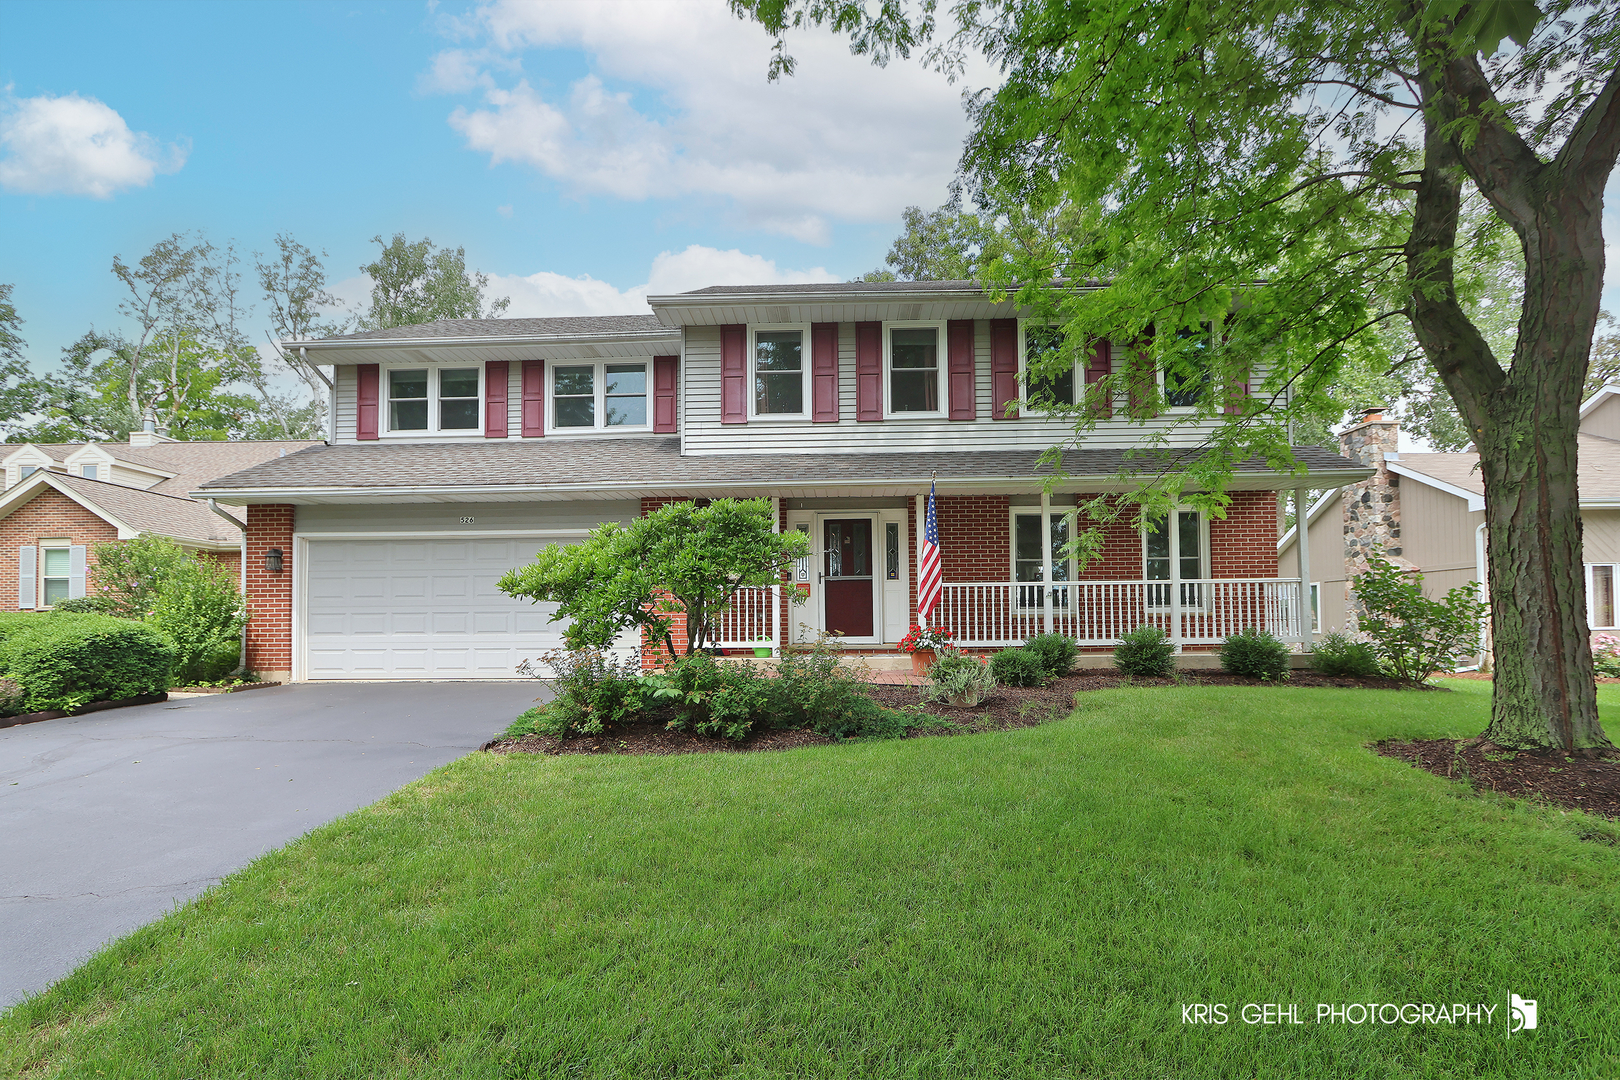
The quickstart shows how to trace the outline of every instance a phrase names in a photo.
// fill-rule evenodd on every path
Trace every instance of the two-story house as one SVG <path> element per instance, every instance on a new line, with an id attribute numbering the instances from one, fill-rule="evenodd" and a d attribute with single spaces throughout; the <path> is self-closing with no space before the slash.
<path id="1" fill-rule="evenodd" d="M 722 645 L 782 645 L 837 631 L 852 649 L 891 653 L 916 617 L 915 555 L 929 482 L 935 482 L 945 590 L 936 617 L 969 646 L 994 647 L 1049 629 L 1101 648 L 1144 621 L 1163 626 L 1184 646 L 1208 646 L 1249 624 L 1298 641 L 1305 605 L 1298 578 L 1278 575 L 1279 489 L 1334 487 L 1368 475 L 1360 464 L 1316 448 L 1299 449 L 1309 474 L 1280 474 L 1255 461 L 1240 468 L 1227 516 L 1215 520 L 1188 509 L 1148 530 L 1111 526 L 1102 555 L 1081 573 L 1063 557 L 1076 500 L 1116 488 L 1128 452 L 1148 434 L 1167 431 L 1173 445 L 1196 446 L 1198 430 L 1170 422 L 1189 413 L 1196 387 L 1166 394 L 1169 415 L 1143 419 L 1121 401 L 1063 461 L 1062 479 L 1051 487 L 1037 457 L 1072 433 L 1070 422 L 1032 410 L 1022 374 L 1029 351 L 1047 346 L 1046 335 L 970 282 L 896 282 L 712 288 L 650 299 L 651 316 L 450 321 L 288 344 L 334 370 L 332 442 L 204 484 L 199 493 L 246 516 L 250 665 L 274 677 L 298 679 L 510 677 L 516 663 L 560 642 L 548 608 L 500 595 L 494 581 L 547 544 L 572 542 L 601 521 L 628 521 L 670 500 L 766 496 L 782 529 L 808 532 L 816 554 L 797 567 L 789 584 L 744 595 L 729 614 Z M 1081 368 L 1042 390 L 1070 402 L 1122 360 L 1100 341 Z"/>

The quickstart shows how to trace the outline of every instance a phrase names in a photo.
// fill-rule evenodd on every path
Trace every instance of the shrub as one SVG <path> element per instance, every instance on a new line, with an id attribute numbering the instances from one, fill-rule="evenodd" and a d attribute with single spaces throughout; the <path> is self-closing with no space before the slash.
<path id="1" fill-rule="evenodd" d="M 557 736 L 600 734 L 607 725 L 621 722 L 643 707 L 643 686 L 639 676 L 639 660 L 633 657 L 620 659 L 607 649 L 586 648 L 575 650 L 554 650 L 542 655 L 539 662 L 553 672 L 549 678 L 539 674 L 533 662 L 525 660 L 518 667 L 519 673 L 541 679 L 550 685 L 554 693 L 554 699 L 542 707 L 543 717 L 533 718 L 533 729 L 540 733 Z"/>
<path id="2" fill-rule="evenodd" d="M 143 619 L 153 611 L 163 585 L 194 559 L 175 543 L 163 537 L 143 536 L 127 541 L 108 541 L 95 544 L 95 564 L 90 572 L 90 591 L 85 605 L 101 613 L 134 620 Z"/>
<path id="3" fill-rule="evenodd" d="M 1056 678 L 1067 675 L 1072 668 L 1078 652 L 1078 648 L 1074 640 L 1066 635 L 1055 633 L 1043 633 L 1030 638 L 1024 648 L 1038 656 L 1047 675 Z"/>
<path id="4" fill-rule="evenodd" d="M 0 716 L 9 716 L 18 714 L 22 709 L 25 694 L 21 686 L 12 679 L 0 677 Z"/>
<path id="5" fill-rule="evenodd" d="M 842 664 L 842 646 L 832 635 L 822 634 L 809 650 L 789 651 L 777 666 L 777 678 L 767 680 L 771 694 L 769 725 L 784 728 L 805 728 L 835 739 L 859 737 L 895 737 L 905 734 L 906 715 L 881 706 L 872 700 L 863 681 Z"/>
<path id="6" fill-rule="evenodd" d="M 24 689 L 23 711 L 74 710 L 92 702 L 117 700 L 167 691 L 176 655 L 175 645 L 163 632 L 142 623 L 100 615 L 73 613 L 35 617 L 24 625 L 8 624 L 0 644 L 0 670 Z"/>
<path id="7" fill-rule="evenodd" d="M 241 633 L 247 621 L 245 603 L 231 572 L 213 561 L 188 557 L 174 566 L 155 594 L 153 610 L 146 620 L 170 636 L 176 643 L 175 685 L 195 685 L 219 680 L 239 668 L 241 660 Z"/>
<path id="8" fill-rule="evenodd" d="M 83 596 L 58 600 L 52 605 L 51 613 L 106 613 L 104 604 L 96 598 L 91 596 Z"/>
<path id="9" fill-rule="evenodd" d="M 1478 649 L 1481 620 L 1487 607 L 1479 600 L 1476 582 L 1450 590 L 1442 601 L 1430 600 L 1422 595 L 1423 575 L 1405 572 L 1378 554 L 1369 559 L 1369 569 L 1355 578 L 1354 588 L 1364 610 L 1358 621 L 1360 630 L 1369 638 L 1388 674 L 1416 686 L 1438 672 L 1455 666 L 1457 659 Z"/>
<path id="10" fill-rule="evenodd" d="M 996 688 L 996 676 L 987 662 L 952 649 L 939 658 L 928 670 L 928 683 L 924 690 L 924 700 L 944 700 L 951 705 L 975 707 Z"/>
<path id="11" fill-rule="evenodd" d="M 690 729 L 705 735 L 718 735 L 735 740 L 745 739 L 768 717 L 771 692 L 767 681 L 748 664 L 721 664 L 709 653 L 700 652 L 678 658 L 662 674 L 645 676 L 640 680 L 645 701 L 673 704 L 677 716 L 670 726 Z"/>
<path id="12" fill-rule="evenodd" d="M 1281 681 L 1287 678 L 1290 650 L 1288 645 L 1269 632 L 1250 627 L 1225 639 L 1219 651 L 1222 668 L 1229 674 L 1271 681 Z"/>
<path id="13" fill-rule="evenodd" d="M 1114 651 L 1113 658 L 1116 669 L 1125 674 L 1136 677 L 1169 677 L 1174 669 L 1174 647 L 1163 630 L 1152 625 L 1143 625 L 1124 635 L 1119 646 Z"/>
<path id="14" fill-rule="evenodd" d="M 992 655 L 989 666 L 996 681 L 1002 685 L 1023 687 L 1043 685 L 1046 680 L 1047 673 L 1041 657 L 1031 650 L 1020 648 L 1007 648 Z"/>
<path id="15" fill-rule="evenodd" d="M 1613 678 L 1620 678 L 1620 639 L 1608 634 L 1599 634 L 1593 636 L 1591 644 L 1595 674 L 1600 677 Z"/>
<path id="16" fill-rule="evenodd" d="M 1335 676 L 1373 677 L 1380 674 L 1380 667 L 1377 655 L 1369 644 L 1355 639 L 1341 631 L 1334 631 L 1325 635 L 1322 641 L 1318 642 L 1310 655 L 1313 669 L 1322 675 Z"/>

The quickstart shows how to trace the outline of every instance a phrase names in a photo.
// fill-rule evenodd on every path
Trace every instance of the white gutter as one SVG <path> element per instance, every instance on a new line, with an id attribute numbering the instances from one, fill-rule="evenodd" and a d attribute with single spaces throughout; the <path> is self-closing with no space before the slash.
<path id="1" fill-rule="evenodd" d="M 284 347 L 304 349 L 329 349 L 415 348 L 447 346 L 527 346 L 561 344 L 591 344 L 636 343 L 646 341 L 678 341 L 680 335 L 667 327 L 656 330 L 585 334 L 555 335 L 538 334 L 516 335 L 482 335 L 466 337 L 400 337 L 376 339 L 314 339 L 283 342 Z"/>

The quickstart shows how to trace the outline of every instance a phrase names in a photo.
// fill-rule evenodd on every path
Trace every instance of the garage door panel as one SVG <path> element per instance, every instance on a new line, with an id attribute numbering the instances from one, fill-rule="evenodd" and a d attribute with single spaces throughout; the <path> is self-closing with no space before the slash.
<path id="1" fill-rule="evenodd" d="M 309 540 L 306 555 L 306 670 L 311 679 L 394 678 L 410 679 L 513 678 L 518 662 L 560 646 L 565 623 L 550 621 L 556 606 L 507 597 L 495 584 L 506 571 L 527 564 L 549 541 L 481 537 L 450 541 L 378 540 Z"/>

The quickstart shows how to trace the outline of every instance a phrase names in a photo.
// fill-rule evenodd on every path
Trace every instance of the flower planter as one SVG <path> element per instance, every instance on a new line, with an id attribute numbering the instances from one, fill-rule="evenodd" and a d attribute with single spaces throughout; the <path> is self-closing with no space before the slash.
<path id="1" fill-rule="evenodd" d="M 913 674 L 921 676 L 926 674 L 935 661 L 936 657 L 935 651 L 931 649 L 917 649 L 911 653 L 912 668 Z"/>

